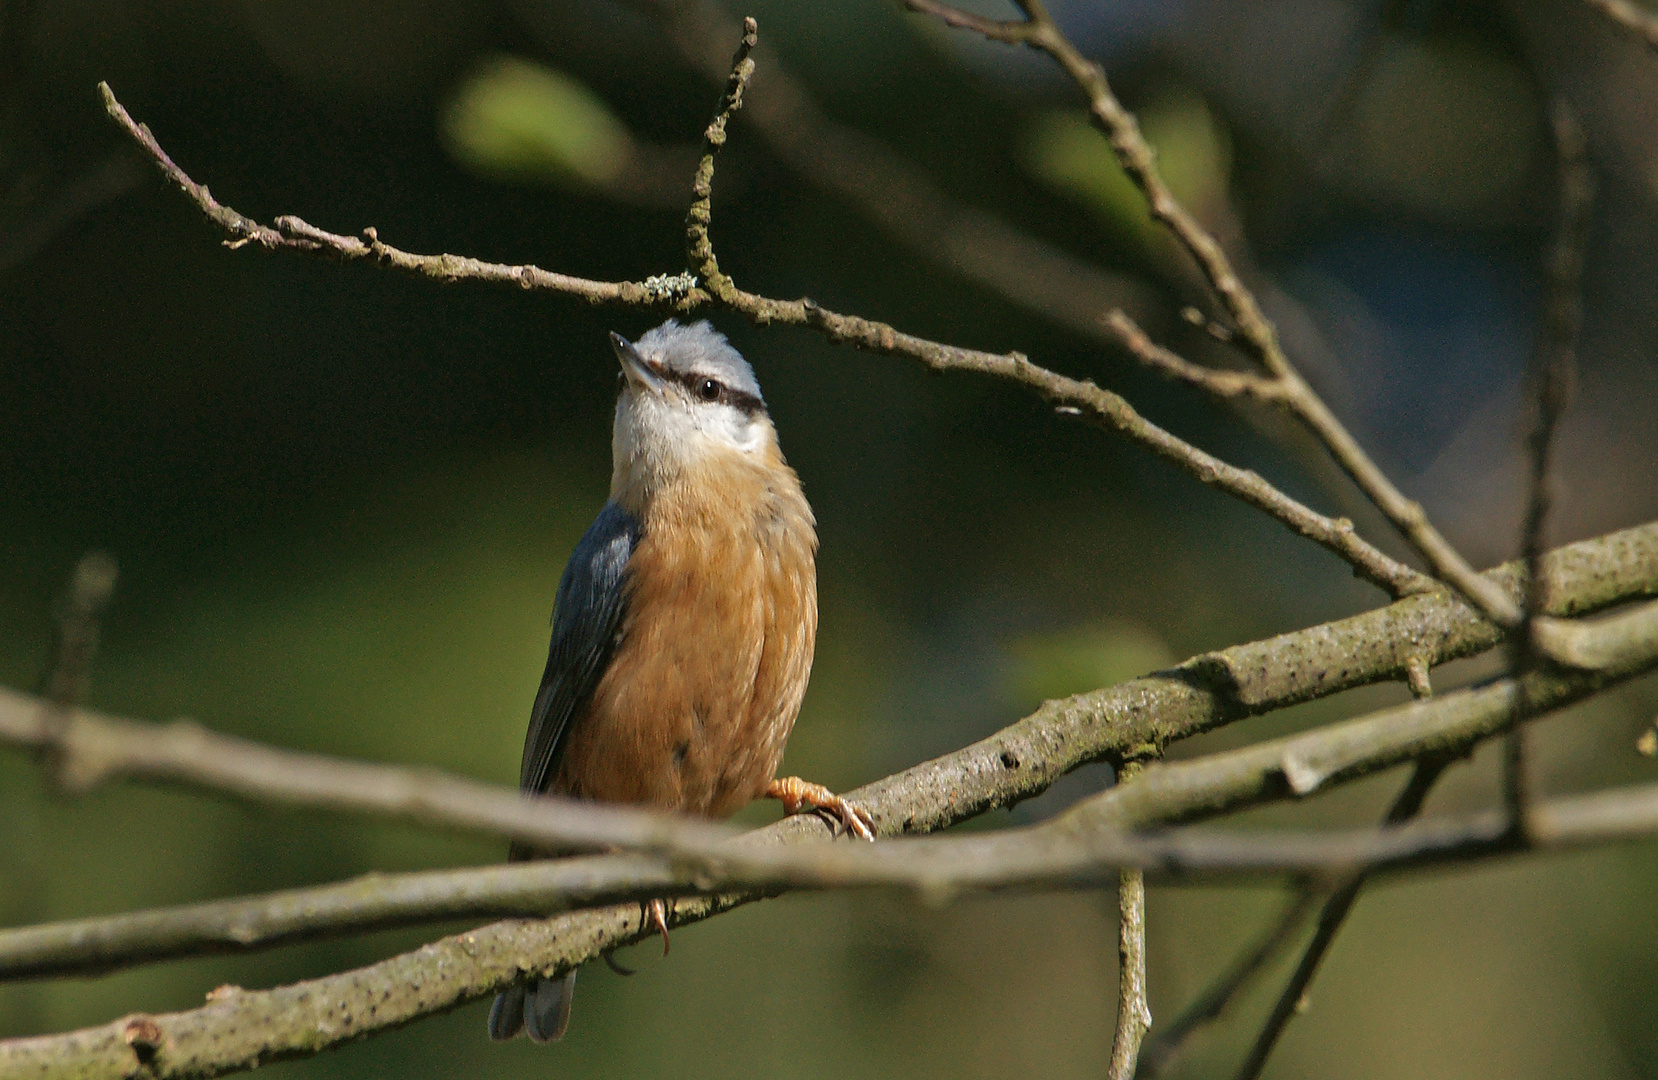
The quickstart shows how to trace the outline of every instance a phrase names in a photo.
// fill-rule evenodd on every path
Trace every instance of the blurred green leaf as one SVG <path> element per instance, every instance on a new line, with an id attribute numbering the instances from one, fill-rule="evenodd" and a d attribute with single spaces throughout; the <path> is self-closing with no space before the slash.
<path id="1" fill-rule="evenodd" d="M 1009 668 L 1007 687 L 1010 698 L 1022 706 L 1044 700 L 1064 697 L 1119 683 L 1174 664 L 1176 658 L 1166 644 L 1147 629 L 1135 623 L 1114 622 L 1096 626 L 1077 628 L 1015 642 L 1010 649 L 1013 662 Z"/>
<path id="2" fill-rule="evenodd" d="M 1075 110 L 1058 110 L 1037 116 L 1025 140 L 1025 163 L 1032 175 L 1094 210 L 1112 230 L 1126 235 L 1148 248 L 1163 242 L 1161 231 L 1153 227 L 1144 199 L 1120 165 L 1105 136 L 1091 125 L 1085 114 Z M 1230 147 L 1224 130 L 1218 125 L 1201 99 L 1188 93 L 1165 95 L 1139 112 L 1143 133 L 1156 151 L 1162 175 L 1175 195 L 1201 216 L 1203 207 L 1224 196 L 1230 177 Z"/>
<path id="3" fill-rule="evenodd" d="M 598 96 L 570 77 L 532 62 L 504 55 L 489 59 L 462 83 L 440 117 L 442 132 L 452 154 L 466 167 L 500 179 L 550 182 L 567 186 L 604 188 L 620 174 L 632 155 L 633 143 L 627 129 Z"/>

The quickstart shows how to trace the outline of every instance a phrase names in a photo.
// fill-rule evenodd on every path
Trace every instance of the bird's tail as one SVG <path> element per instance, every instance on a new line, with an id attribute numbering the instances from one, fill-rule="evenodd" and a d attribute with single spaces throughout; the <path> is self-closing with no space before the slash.
<path id="1" fill-rule="evenodd" d="M 498 1041 L 512 1039 L 522 1030 L 532 1041 L 544 1043 L 561 1040 L 569 1024 L 576 974 L 573 970 L 558 980 L 534 980 L 514 986 L 497 994 L 489 1015 L 488 1026 L 491 1038 Z"/>

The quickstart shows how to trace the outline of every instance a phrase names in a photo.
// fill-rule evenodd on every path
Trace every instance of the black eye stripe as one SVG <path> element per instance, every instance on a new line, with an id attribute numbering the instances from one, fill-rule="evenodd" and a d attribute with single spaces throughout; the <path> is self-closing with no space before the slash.
<path id="1" fill-rule="evenodd" d="M 728 386 L 719 380 L 707 375 L 690 372 L 670 372 L 658 370 L 662 376 L 682 386 L 696 399 L 713 403 L 727 404 L 737 408 L 750 417 L 764 410 L 764 403 L 759 397 Z M 715 390 L 713 396 L 707 396 L 704 387 L 711 383 Z"/>

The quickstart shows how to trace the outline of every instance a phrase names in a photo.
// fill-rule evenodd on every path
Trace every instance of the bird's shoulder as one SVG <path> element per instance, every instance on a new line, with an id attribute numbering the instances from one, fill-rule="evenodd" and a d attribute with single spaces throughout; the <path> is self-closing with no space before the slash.
<path id="1" fill-rule="evenodd" d="M 608 502 L 579 540 L 563 572 L 553 614 L 554 640 L 564 631 L 574 630 L 587 617 L 620 601 L 619 593 L 626 568 L 640 539 L 641 523 L 638 517 L 616 502 Z"/>
<path id="2" fill-rule="evenodd" d="M 626 610 L 625 574 L 641 534 L 640 521 L 626 509 L 613 502 L 607 503 L 579 541 L 564 570 L 555 602 L 547 663 L 530 719 L 521 771 L 521 784 L 526 790 L 544 791 L 556 768 L 569 725 L 590 697 L 616 649 Z"/>

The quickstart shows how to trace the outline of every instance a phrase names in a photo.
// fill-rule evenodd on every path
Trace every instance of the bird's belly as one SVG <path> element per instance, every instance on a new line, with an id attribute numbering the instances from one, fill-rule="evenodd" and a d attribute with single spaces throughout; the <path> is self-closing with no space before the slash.
<path id="1" fill-rule="evenodd" d="M 552 790 L 582 798 L 640 804 L 717 817 L 726 816 L 762 793 L 777 769 L 809 676 L 816 626 L 815 570 L 811 548 L 789 543 L 787 535 L 764 545 L 747 536 L 701 537 L 697 543 L 674 542 L 660 530 L 642 540 L 630 563 L 630 613 L 620 646 L 586 709 L 573 725 Z"/>

